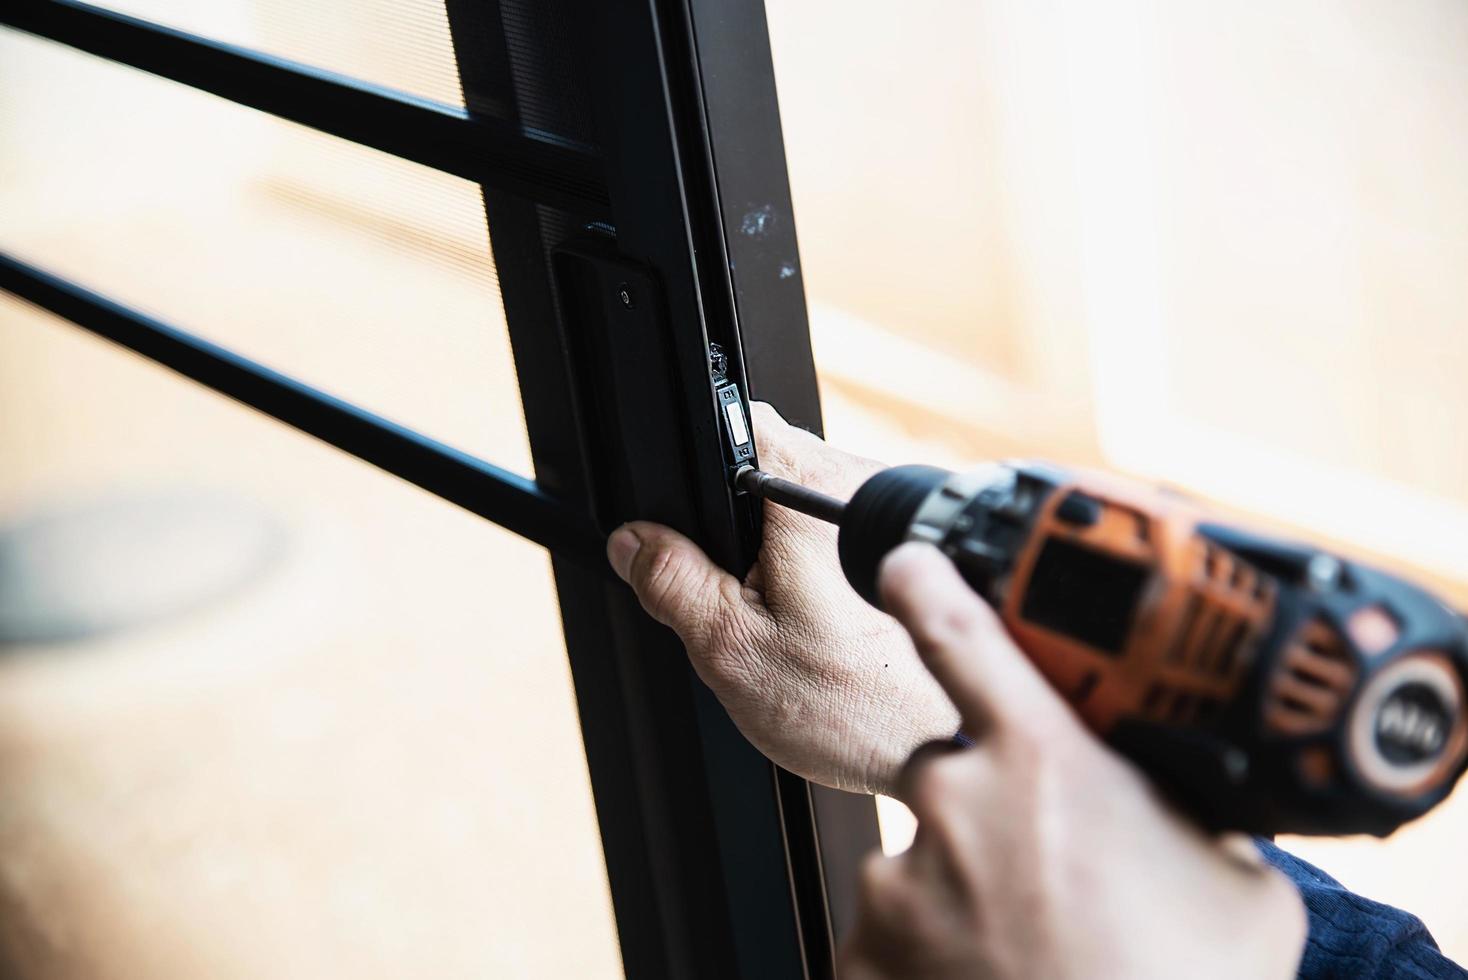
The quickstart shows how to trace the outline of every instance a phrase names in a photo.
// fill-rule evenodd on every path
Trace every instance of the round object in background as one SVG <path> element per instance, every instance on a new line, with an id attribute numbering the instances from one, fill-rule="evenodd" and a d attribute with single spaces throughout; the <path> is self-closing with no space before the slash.
<path id="1" fill-rule="evenodd" d="M 200 609 L 223 599 L 264 576 L 284 556 L 286 536 L 282 525 L 262 506 L 232 494 L 201 490 L 173 490 L 109 496 L 66 504 L 50 505 L 0 526 L 0 645 L 67 643 L 148 625 Z"/>

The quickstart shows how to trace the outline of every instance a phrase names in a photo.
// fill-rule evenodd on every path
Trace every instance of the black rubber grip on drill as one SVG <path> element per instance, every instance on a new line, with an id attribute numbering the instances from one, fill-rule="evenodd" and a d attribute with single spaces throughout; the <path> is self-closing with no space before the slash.
<path id="1" fill-rule="evenodd" d="M 880 608 L 876 584 L 878 567 L 885 556 L 906 539 L 915 514 L 924 500 L 952 474 L 949 470 L 923 465 L 906 465 L 883 470 L 870 478 L 857 490 L 845 508 L 838 535 L 838 552 L 842 569 L 854 590 L 872 604 Z"/>

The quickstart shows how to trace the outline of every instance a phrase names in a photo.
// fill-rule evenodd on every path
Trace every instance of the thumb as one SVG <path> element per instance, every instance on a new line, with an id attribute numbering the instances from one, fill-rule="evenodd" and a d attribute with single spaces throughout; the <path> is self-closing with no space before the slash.
<path id="1" fill-rule="evenodd" d="M 607 547 L 608 560 L 617 575 L 631 586 L 647 613 L 676 632 L 688 645 L 705 638 L 714 625 L 729 611 L 726 607 L 742 600 L 739 581 L 713 562 L 688 538 L 665 526 L 647 522 L 631 522 L 620 527 L 609 537 Z"/>
<path id="2" fill-rule="evenodd" d="M 908 543 L 897 547 L 879 566 L 879 589 L 885 609 L 907 629 L 923 662 L 945 690 L 962 716 L 966 734 L 973 736 L 985 730 L 1010 727 L 1028 728 L 1054 716 L 1063 705 L 1058 696 L 1010 638 L 995 613 L 966 583 L 950 561 L 931 545 Z"/>

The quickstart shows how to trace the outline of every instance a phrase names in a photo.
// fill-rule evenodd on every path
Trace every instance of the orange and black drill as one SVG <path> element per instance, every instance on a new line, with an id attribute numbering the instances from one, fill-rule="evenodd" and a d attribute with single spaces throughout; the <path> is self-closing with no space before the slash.
<path id="1" fill-rule="evenodd" d="M 901 466 L 873 475 L 847 504 L 744 465 L 736 484 L 751 494 L 837 524 L 840 563 L 853 588 L 873 603 L 880 559 L 903 541 L 927 541 L 945 552 L 975 591 L 993 606 L 1017 643 L 1094 731 L 1148 772 L 1167 792 L 1210 827 L 1264 833 L 1387 834 L 1445 799 L 1464 770 L 1468 752 L 1468 622 L 1425 590 L 1379 570 L 1323 551 L 1214 521 L 1186 499 L 1112 477 L 1032 463 L 1006 463 L 960 474 L 928 466 Z"/>

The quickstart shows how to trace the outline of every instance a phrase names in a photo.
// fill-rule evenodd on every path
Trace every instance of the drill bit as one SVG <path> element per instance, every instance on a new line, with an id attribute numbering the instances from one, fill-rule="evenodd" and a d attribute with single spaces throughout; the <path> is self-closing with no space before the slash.
<path id="1" fill-rule="evenodd" d="M 846 506 L 844 502 L 793 482 L 778 477 L 746 465 L 736 473 L 735 482 L 738 487 L 753 495 L 833 524 L 839 524 Z"/>

